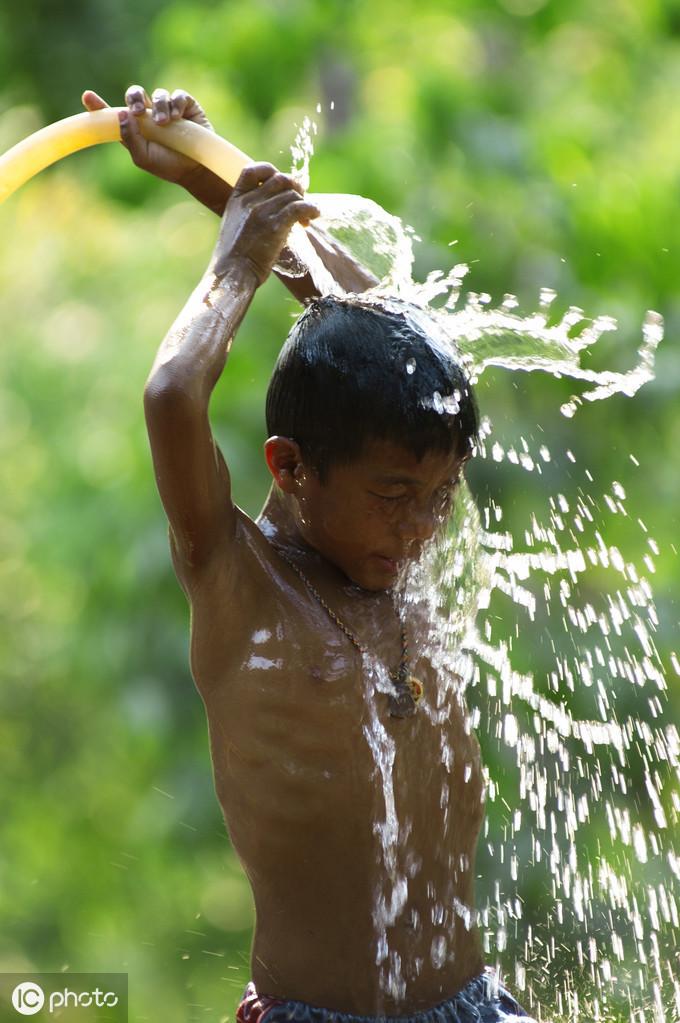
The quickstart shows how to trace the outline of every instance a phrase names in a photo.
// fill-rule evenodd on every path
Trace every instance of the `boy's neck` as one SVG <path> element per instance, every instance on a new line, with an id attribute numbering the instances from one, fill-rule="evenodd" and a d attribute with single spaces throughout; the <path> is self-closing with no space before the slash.
<path id="1" fill-rule="evenodd" d="M 283 552 L 300 562 L 300 567 L 306 571 L 310 570 L 318 582 L 324 579 L 333 586 L 342 586 L 345 590 L 354 593 L 367 593 L 350 580 L 338 567 L 307 542 L 301 532 L 296 519 L 294 502 L 273 483 L 263 507 L 257 519 L 257 524 L 268 541 L 275 547 L 280 547 Z"/>
<path id="2" fill-rule="evenodd" d="M 291 552 L 299 551 L 325 561 L 317 551 L 309 545 L 302 535 L 296 520 L 293 503 L 276 485 L 272 483 L 268 496 L 257 520 L 258 525 L 263 533 L 272 544 L 283 548 Z"/>

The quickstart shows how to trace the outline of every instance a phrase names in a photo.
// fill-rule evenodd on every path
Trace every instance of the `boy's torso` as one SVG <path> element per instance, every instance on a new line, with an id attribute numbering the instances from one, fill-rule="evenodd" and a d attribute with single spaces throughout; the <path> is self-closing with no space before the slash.
<path id="1" fill-rule="evenodd" d="M 235 550 L 229 566 L 216 564 L 192 592 L 192 671 L 207 710 L 216 788 L 234 846 L 251 883 L 258 917 L 253 949 L 253 978 L 259 991 L 353 1013 L 400 1015 L 427 1008 L 452 995 L 483 968 L 480 941 L 467 913 L 473 901 L 474 854 L 482 816 L 482 777 L 477 740 L 466 728 L 463 707 L 450 688 L 444 705 L 432 666 L 417 648 L 413 610 L 406 619 L 411 671 L 425 683 L 425 695 L 412 718 L 391 718 L 385 692 L 368 696 L 361 654 L 251 520 L 239 512 Z M 314 578 L 326 602 L 377 658 L 393 669 L 400 650 L 400 625 L 387 594 L 372 594 Z M 376 913 L 384 920 L 390 959 L 378 964 Z M 391 969 L 393 980 L 406 982 L 402 999 L 384 993 L 379 980 Z M 394 843 L 384 830 L 395 818 L 400 830 Z M 371 747 L 383 751 L 380 770 Z"/>

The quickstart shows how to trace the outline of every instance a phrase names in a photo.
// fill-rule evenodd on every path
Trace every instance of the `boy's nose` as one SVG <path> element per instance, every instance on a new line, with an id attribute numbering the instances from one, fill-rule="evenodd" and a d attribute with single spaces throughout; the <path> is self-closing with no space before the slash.
<path id="1" fill-rule="evenodd" d="M 432 509 L 420 508 L 411 508 L 403 517 L 398 524 L 399 533 L 403 539 L 425 541 L 430 539 L 436 530 L 436 518 Z"/>

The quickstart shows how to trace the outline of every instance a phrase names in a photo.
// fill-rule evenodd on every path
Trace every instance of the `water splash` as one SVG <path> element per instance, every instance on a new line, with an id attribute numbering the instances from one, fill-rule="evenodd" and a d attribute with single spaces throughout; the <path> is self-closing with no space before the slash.
<path id="1" fill-rule="evenodd" d="M 398 865 L 397 852 L 400 835 L 396 806 L 393 773 L 396 745 L 394 740 L 387 732 L 381 720 L 377 700 L 377 693 L 392 694 L 393 686 L 385 666 L 369 654 L 363 654 L 365 702 L 369 717 L 363 727 L 363 732 L 381 779 L 384 802 L 384 818 L 378 816 L 374 824 L 374 831 L 379 839 L 381 858 L 380 871 L 374 894 L 373 921 L 375 930 L 376 952 L 375 962 L 380 971 L 380 990 L 396 1000 L 402 1000 L 407 990 L 399 954 L 389 948 L 387 932 L 406 907 L 408 894 L 408 878 Z"/>
<path id="2" fill-rule="evenodd" d="M 468 700 L 485 723 L 484 729 L 515 760 L 517 785 L 489 777 L 489 800 L 502 802 L 502 834 L 494 837 L 487 822 L 484 855 L 500 882 L 486 906 L 486 950 L 504 959 L 509 921 L 519 934 L 523 911 L 518 886 L 518 862 L 550 896 L 544 917 L 522 927 L 527 933 L 523 955 L 515 957 L 516 985 L 550 1006 L 557 988 L 559 1016 L 618 1020 L 623 1007 L 639 1005 L 635 1020 L 665 1019 L 658 1006 L 669 1008 L 676 1000 L 674 915 L 677 859 L 668 831 L 669 811 L 677 818 L 678 734 L 674 724 L 663 721 L 665 680 L 653 639 L 657 621 L 650 584 L 637 567 L 606 542 L 607 525 L 598 528 L 592 511 L 609 497 L 611 514 L 622 514 L 622 491 L 614 485 L 600 503 L 590 494 L 571 508 L 564 495 L 549 498 L 546 524 L 535 515 L 523 550 L 516 550 L 511 534 L 488 530 L 489 508 L 481 512 L 476 583 L 480 610 L 476 620 L 448 616 L 452 594 L 469 598 L 471 586 L 461 575 L 460 540 L 451 534 L 449 550 L 438 550 L 439 565 L 429 564 L 430 575 L 438 581 L 430 594 L 469 687 Z M 519 671 L 513 663 L 513 636 L 526 627 L 546 649 L 539 651 L 542 671 Z M 575 956 L 554 940 L 559 935 L 575 943 Z M 660 994 L 651 1008 L 644 994 L 656 984 Z M 650 906 L 665 905 L 665 917 L 656 912 L 645 922 Z M 504 622 L 503 637 L 491 640 L 500 617 Z M 463 531 L 469 530 L 471 513 L 463 507 Z M 588 572 L 598 574 L 597 586 L 587 586 Z M 599 851 L 595 863 L 587 855 L 593 847 Z"/>
<path id="3" fill-rule="evenodd" d="M 487 956 L 509 972 L 519 998 L 528 1001 L 538 1018 L 663 1023 L 680 1017 L 677 935 L 680 915 L 680 858 L 671 833 L 680 813 L 680 732 L 668 716 L 664 667 L 653 640 L 659 624 L 650 579 L 659 547 L 640 522 L 640 565 L 606 540 L 613 516 L 631 518 L 624 489 L 616 480 L 600 488 L 570 450 L 555 452 L 524 439 L 507 444 L 485 419 L 477 457 L 544 479 L 543 500 L 520 529 L 503 529 L 503 508 L 493 500 L 478 508 L 463 485 L 446 536 L 428 550 L 406 580 L 404 600 L 427 600 L 436 635 L 430 651 L 445 692 L 462 680 L 471 728 L 480 725 L 488 748 L 496 744 L 496 762 L 515 768 L 486 778 L 489 806 L 476 873 L 492 878 L 478 911 L 463 905 L 449 908 L 482 929 Z M 654 376 L 655 351 L 664 333 L 660 315 L 647 312 L 635 364 L 626 372 L 590 369 L 581 361 L 605 333 L 617 329 L 611 316 L 587 317 L 581 308 L 571 307 L 559 318 L 551 317 L 555 291 L 542 289 L 536 311 L 522 315 L 515 297 L 507 294 L 495 308 L 488 294 L 461 293 L 468 266 L 432 272 L 423 283 L 412 280 L 414 233 L 373 203 L 355 196 L 315 196 L 324 216 L 315 229 L 325 231 L 374 273 L 381 283 L 360 302 L 412 302 L 427 318 L 429 330 L 461 354 L 473 382 L 490 366 L 570 378 L 581 386 L 559 409 L 569 419 L 584 405 L 618 393 L 631 397 Z M 383 880 L 376 886 L 376 946 L 384 990 L 397 997 L 403 989 L 402 964 L 390 959 L 386 929 L 407 903 L 408 880 L 398 872 L 395 850 L 400 827 L 395 814 L 392 775 L 395 747 L 380 723 L 370 690 L 384 688 L 375 664 L 366 671 L 369 721 L 365 734 L 383 782 L 386 819 L 375 822 L 383 857 Z M 532 634 L 536 665 L 520 665 L 513 641 L 522 632 Z M 521 893 L 530 886 L 542 894 L 528 918 Z M 323 290 L 338 290 L 327 283 L 312 254 L 312 272 Z M 572 488 L 549 491 L 560 469 Z M 446 955 L 445 942 L 435 941 L 431 951 L 433 963 Z M 442 757 L 454 756 L 443 741 Z M 441 904 L 432 892 L 432 911 Z"/>

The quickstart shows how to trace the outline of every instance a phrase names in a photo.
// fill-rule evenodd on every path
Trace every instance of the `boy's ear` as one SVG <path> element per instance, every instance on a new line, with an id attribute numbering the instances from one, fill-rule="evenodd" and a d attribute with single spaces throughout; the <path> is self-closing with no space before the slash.
<path id="1" fill-rule="evenodd" d="M 264 446 L 265 460 L 275 482 L 283 492 L 290 494 L 295 492 L 297 483 L 304 471 L 304 467 L 301 452 L 298 444 L 294 440 L 283 437 L 276 436 L 266 439 Z"/>

